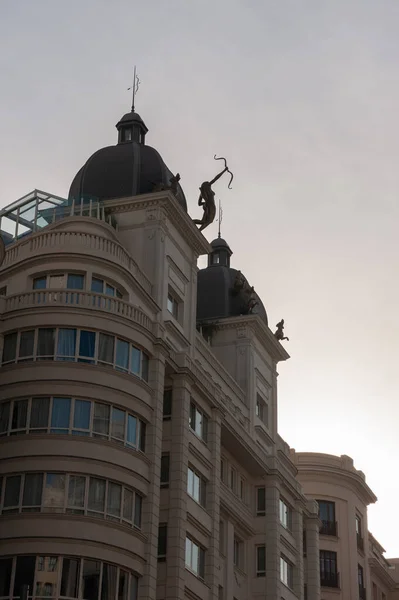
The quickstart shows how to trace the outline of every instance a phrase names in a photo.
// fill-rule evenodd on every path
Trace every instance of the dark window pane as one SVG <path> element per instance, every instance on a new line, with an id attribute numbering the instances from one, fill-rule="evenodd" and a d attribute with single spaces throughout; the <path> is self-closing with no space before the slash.
<path id="1" fill-rule="evenodd" d="M 144 381 L 148 381 L 149 371 L 149 357 L 144 353 L 142 353 L 142 369 L 141 376 Z"/>
<path id="2" fill-rule="evenodd" d="M 132 491 L 125 488 L 124 490 L 123 509 L 123 519 L 129 521 L 131 524 L 133 520 L 133 499 L 134 495 Z"/>
<path id="3" fill-rule="evenodd" d="M 115 288 L 107 283 L 106 284 L 105 289 L 105 293 L 106 295 L 115 296 Z"/>
<path id="4" fill-rule="evenodd" d="M 10 411 L 10 407 L 11 403 L 8 401 L 9 402 L 4 402 L 0 403 L 0 434 L 7 432 L 8 428 L 9 419 Z"/>
<path id="5" fill-rule="evenodd" d="M 145 452 L 146 434 L 146 425 L 144 422 L 140 421 L 140 430 L 139 449 L 143 452 Z"/>
<path id="6" fill-rule="evenodd" d="M 92 331 L 82 330 L 80 332 L 79 357 L 83 357 L 94 358 L 95 348 L 95 341 L 96 333 Z M 92 360 L 87 362 L 93 362 Z"/>
<path id="7" fill-rule="evenodd" d="M 83 512 L 84 503 L 85 491 L 86 478 L 82 476 L 69 475 L 68 502 L 68 507 L 73 509 L 73 512 Z"/>
<path id="8" fill-rule="evenodd" d="M 58 332 L 57 353 L 57 359 L 62 360 L 74 360 L 76 351 L 76 339 L 77 329 L 68 329 L 60 328 Z"/>
<path id="9" fill-rule="evenodd" d="M 33 289 L 45 289 L 46 287 L 46 283 L 47 279 L 44 275 L 44 277 L 39 277 L 34 279 L 33 282 Z"/>
<path id="10" fill-rule="evenodd" d="M 0 596 L 9 596 L 10 590 L 11 577 L 12 563 L 13 558 L 2 558 L 0 561 Z"/>
<path id="11" fill-rule="evenodd" d="M 89 430 L 90 424 L 91 401 L 79 400 L 75 400 L 74 411 L 74 416 L 73 427 L 80 429 L 85 429 Z"/>
<path id="12" fill-rule="evenodd" d="M 172 389 L 166 389 L 165 391 L 164 389 L 163 404 L 163 414 L 164 418 L 166 417 L 170 417 L 172 413 Z"/>
<path id="13" fill-rule="evenodd" d="M 116 354 L 116 365 L 117 367 L 127 371 L 129 363 L 129 343 L 123 340 L 117 339 Z"/>
<path id="14" fill-rule="evenodd" d="M 96 478 L 90 477 L 89 493 L 88 506 L 88 512 L 93 511 L 97 512 L 104 513 L 105 507 L 105 494 L 106 484 L 105 480 Z"/>
<path id="15" fill-rule="evenodd" d="M 13 405 L 13 409 L 11 427 L 12 430 L 25 429 L 27 425 L 28 400 L 21 400 L 19 401 L 14 401 Z"/>
<path id="16" fill-rule="evenodd" d="M 135 347 L 131 345 L 130 360 L 130 371 L 135 374 L 140 375 L 141 353 L 141 351 Z"/>
<path id="17" fill-rule="evenodd" d="M 134 521 L 134 525 L 139 528 L 141 528 L 142 512 L 142 497 L 138 494 L 136 492 L 135 497 L 135 506 Z"/>
<path id="18" fill-rule="evenodd" d="M 45 397 L 41 398 L 33 398 L 31 405 L 30 429 L 37 429 L 46 430 L 48 426 L 50 399 L 51 398 Z"/>
<path id="19" fill-rule="evenodd" d="M 70 289 L 83 290 L 84 288 L 84 275 L 76 274 L 68 274 L 67 279 L 67 288 Z"/>
<path id="20" fill-rule="evenodd" d="M 121 512 L 121 499 L 122 489 L 121 485 L 114 483 L 110 482 L 108 483 L 107 506 L 107 515 L 119 520 Z"/>
<path id="21" fill-rule="evenodd" d="M 163 454 L 161 458 L 161 467 L 160 480 L 161 484 L 164 483 L 164 484 L 169 482 L 169 473 L 170 459 L 170 455 L 168 454 Z"/>
<path id="22" fill-rule="evenodd" d="M 114 343 L 115 339 L 114 336 L 109 335 L 100 333 L 99 341 L 98 360 L 102 362 L 113 363 L 114 359 Z"/>
<path id="23" fill-rule="evenodd" d="M 265 546 L 258 546 L 257 549 L 257 564 L 256 569 L 257 567 L 257 572 L 261 572 L 261 573 L 265 572 L 266 566 L 266 555 Z"/>
<path id="24" fill-rule="evenodd" d="M 63 512 L 65 493 L 65 485 L 66 475 L 58 473 L 47 473 L 44 491 L 43 504 L 46 512 L 54 512 L 58 513 Z"/>
<path id="25" fill-rule="evenodd" d="M 137 418 L 132 415 L 128 415 L 127 434 L 127 444 L 135 447 L 137 443 Z"/>
<path id="26" fill-rule="evenodd" d="M 6 479 L 5 491 L 4 495 L 3 510 L 8 509 L 15 509 L 19 504 L 20 490 L 21 480 L 21 476 L 18 475 L 14 476 L 8 476 Z"/>
<path id="27" fill-rule="evenodd" d="M 83 582 L 83 600 L 98 600 L 100 572 L 101 562 L 95 561 L 85 559 L 83 563 L 82 584 Z"/>
<path id="28" fill-rule="evenodd" d="M 51 328 L 44 328 L 38 330 L 38 338 L 37 353 L 37 357 L 47 357 L 51 358 L 54 354 L 55 336 L 55 329 Z"/>
<path id="29" fill-rule="evenodd" d="M 112 410 L 111 434 L 111 437 L 122 440 L 124 440 L 125 434 L 125 411 L 113 407 Z"/>
<path id="30" fill-rule="evenodd" d="M 34 577 L 36 557 L 34 556 L 18 556 L 16 560 L 16 565 L 15 574 L 13 596 L 21 596 L 21 588 L 24 584 L 29 586 L 30 594 L 32 594 L 33 588 Z"/>
<path id="31" fill-rule="evenodd" d="M 117 600 L 127 600 L 128 590 L 128 581 L 129 575 L 127 572 L 120 570 L 119 579 L 118 591 L 118 595 Z"/>
<path id="32" fill-rule="evenodd" d="M 29 473 L 25 475 L 23 498 L 22 503 L 23 507 L 40 507 L 42 499 L 43 479 L 43 473 Z"/>
<path id="33" fill-rule="evenodd" d="M 131 577 L 130 596 L 130 600 L 137 600 L 138 598 L 138 578 L 132 575 Z"/>
<path id="34" fill-rule="evenodd" d="M 3 356 L 2 360 L 3 364 L 5 362 L 14 361 L 16 357 L 17 333 L 17 332 L 9 334 L 4 336 Z"/>
<path id="35" fill-rule="evenodd" d="M 53 398 L 52 414 L 51 421 L 51 433 L 56 433 L 67 434 L 69 429 L 71 398 Z"/>
<path id="36" fill-rule="evenodd" d="M 104 284 L 103 280 L 95 278 L 92 278 L 91 291 L 94 292 L 99 293 L 103 293 L 103 290 Z"/>
<path id="37" fill-rule="evenodd" d="M 159 525 L 158 534 L 158 556 L 166 556 L 167 548 L 167 525 Z"/>
<path id="38" fill-rule="evenodd" d="M 80 560 L 75 559 L 71 558 L 63 558 L 63 565 L 61 583 L 61 588 L 60 595 L 65 597 L 74 598 L 78 598 L 78 592 L 79 570 Z"/>
<path id="39" fill-rule="evenodd" d="M 260 513 L 264 513 L 265 511 L 265 488 L 258 488 L 257 491 L 257 512 Z"/>
<path id="40" fill-rule="evenodd" d="M 19 359 L 26 357 L 33 357 L 35 330 L 29 330 L 27 331 L 22 331 L 20 335 L 19 352 Z"/>
<path id="41" fill-rule="evenodd" d="M 100 434 L 104 436 L 108 436 L 109 431 L 110 413 L 110 406 L 96 402 L 94 409 L 93 432 Z"/>
<path id="42" fill-rule="evenodd" d="M 104 562 L 103 567 L 102 581 L 101 588 L 101 600 L 114 600 L 116 595 L 117 573 L 117 567 Z"/>

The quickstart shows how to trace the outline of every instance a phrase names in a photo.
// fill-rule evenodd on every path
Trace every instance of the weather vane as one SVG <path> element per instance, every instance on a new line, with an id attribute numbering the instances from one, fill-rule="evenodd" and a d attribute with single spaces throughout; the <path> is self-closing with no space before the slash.
<path id="1" fill-rule="evenodd" d="M 221 227 L 223 215 L 223 211 L 221 201 L 219 198 L 219 206 L 218 210 L 219 214 L 218 219 L 218 238 L 221 238 Z"/>
<path id="2" fill-rule="evenodd" d="M 137 74 L 136 73 L 136 66 L 134 66 L 134 70 L 133 85 L 130 87 L 126 89 L 131 90 L 132 90 L 132 112 L 136 111 L 135 110 L 135 97 L 141 82 Z"/>

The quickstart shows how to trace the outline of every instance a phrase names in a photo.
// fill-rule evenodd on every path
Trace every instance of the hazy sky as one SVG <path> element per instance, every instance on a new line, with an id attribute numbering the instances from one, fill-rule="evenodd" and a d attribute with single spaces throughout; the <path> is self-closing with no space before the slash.
<path id="1" fill-rule="evenodd" d="M 224 207 L 223 235 L 233 248 L 232 266 L 242 270 L 265 302 L 271 328 L 284 316 L 291 360 L 279 366 L 279 432 L 295 450 L 351 455 L 380 500 L 369 512 L 369 527 L 390 555 L 399 555 L 399 522 L 393 510 L 398 501 L 399 283 L 399 164 L 399 2 L 395 0 L 121 0 L 0 0 L 0 207 L 37 188 L 65 197 L 73 176 L 92 152 L 116 141 L 115 123 L 130 107 L 129 87 L 135 62 L 142 82 L 135 106 L 149 128 L 147 142 L 159 150 L 171 170 L 180 172 L 192 217 L 201 216 L 197 204 L 199 183 L 214 176 L 221 165 L 213 160 L 214 153 L 225 155 L 235 176 L 231 192 L 223 179 L 214 188 Z M 216 223 L 205 232 L 209 240 L 216 236 Z"/>

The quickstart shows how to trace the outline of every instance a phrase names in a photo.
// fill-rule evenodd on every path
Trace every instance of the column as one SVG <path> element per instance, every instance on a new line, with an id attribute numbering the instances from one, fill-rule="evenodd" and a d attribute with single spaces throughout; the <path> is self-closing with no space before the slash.
<path id="1" fill-rule="evenodd" d="M 220 583 L 220 571 L 219 567 L 220 559 L 219 549 L 220 505 L 220 471 L 221 449 L 221 412 L 215 407 L 212 412 L 212 419 L 209 424 L 208 435 L 208 446 L 211 452 L 212 458 L 212 475 L 208 485 L 207 500 L 207 509 L 212 518 L 212 533 L 209 548 L 206 555 L 206 563 L 205 568 L 207 584 L 210 586 L 210 600 L 218 600 L 218 592 Z"/>
<path id="2" fill-rule="evenodd" d="M 173 377 L 172 398 L 172 412 L 171 427 L 172 437 L 170 457 L 169 510 L 167 537 L 167 575 L 165 600 L 176 600 L 184 598 L 185 576 L 185 549 L 187 514 L 187 479 L 188 457 L 189 412 L 191 393 L 191 384 L 185 375 L 177 375 Z"/>
<path id="3" fill-rule="evenodd" d="M 266 501 L 265 530 L 266 546 L 266 596 L 267 600 L 275 600 L 281 597 L 280 570 L 280 532 L 279 509 L 279 500 L 280 494 L 275 479 L 267 477 L 266 482 L 266 491 L 265 489 Z"/>
<path id="4" fill-rule="evenodd" d="M 151 424 L 148 428 L 146 439 L 146 454 L 151 461 L 149 492 L 144 505 L 142 520 L 144 527 L 144 532 L 148 537 L 148 542 L 146 546 L 146 561 L 144 575 L 140 584 L 139 597 L 145 600 L 156 600 L 157 576 L 157 550 L 160 495 L 160 469 L 162 449 L 163 403 L 165 368 L 165 357 L 159 351 L 156 356 L 150 360 L 149 383 L 153 391 L 153 419 Z"/>
<path id="5" fill-rule="evenodd" d="M 319 600 L 320 596 L 320 570 L 319 547 L 319 532 L 320 522 L 317 515 L 313 513 L 313 515 L 305 518 L 306 543 L 307 555 L 307 582 L 308 600 Z"/>
<path id="6" fill-rule="evenodd" d="M 302 509 L 299 507 L 293 514 L 292 533 L 295 540 L 298 551 L 297 558 L 297 563 L 294 569 L 294 580 L 293 582 L 294 590 L 299 599 L 303 599 L 304 593 L 304 570 L 303 547 L 303 516 Z"/>
<path id="7" fill-rule="evenodd" d="M 234 583 L 235 579 L 234 568 L 234 525 L 229 519 L 226 523 L 226 560 L 225 564 L 226 576 L 226 581 L 225 600 L 233 600 L 234 594 Z"/>

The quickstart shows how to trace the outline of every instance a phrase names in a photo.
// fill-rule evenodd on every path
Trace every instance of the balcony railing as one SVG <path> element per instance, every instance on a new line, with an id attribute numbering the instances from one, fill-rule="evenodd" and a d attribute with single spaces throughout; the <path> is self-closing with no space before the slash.
<path id="1" fill-rule="evenodd" d="M 333 536 L 337 536 L 337 521 L 322 520 L 322 525 L 320 530 L 320 534 L 325 535 Z"/>
<path id="2" fill-rule="evenodd" d="M 323 587 L 339 588 L 339 573 L 335 573 L 331 572 L 333 573 L 321 573 L 320 576 L 320 582 Z"/>
<path id="3" fill-rule="evenodd" d="M 366 600 L 366 591 L 365 587 L 360 584 L 359 585 L 359 599 L 362 600 Z"/>
<path id="4" fill-rule="evenodd" d="M 364 540 L 361 535 L 361 534 L 357 532 L 357 547 L 362 551 L 364 551 Z"/>

